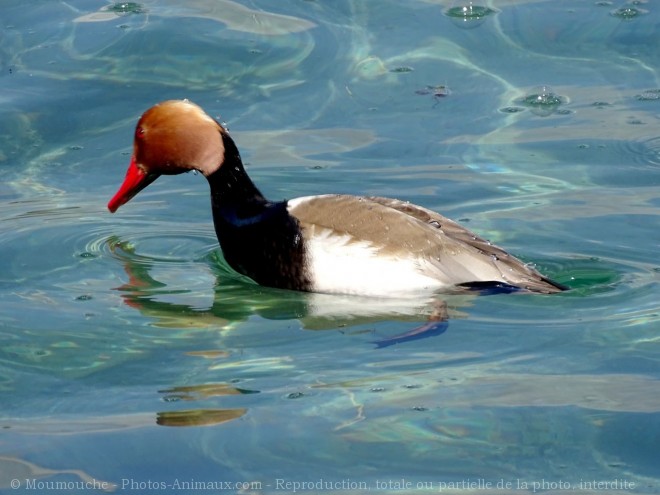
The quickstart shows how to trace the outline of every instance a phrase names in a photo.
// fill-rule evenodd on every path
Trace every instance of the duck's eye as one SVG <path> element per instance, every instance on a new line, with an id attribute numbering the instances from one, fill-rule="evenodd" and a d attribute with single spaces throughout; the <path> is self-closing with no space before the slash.
<path id="1" fill-rule="evenodd" d="M 137 139 L 141 139 L 143 138 L 145 133 L 143 128 L 141 127 L 137 127 L 135 133 L 135 138 Z"/>

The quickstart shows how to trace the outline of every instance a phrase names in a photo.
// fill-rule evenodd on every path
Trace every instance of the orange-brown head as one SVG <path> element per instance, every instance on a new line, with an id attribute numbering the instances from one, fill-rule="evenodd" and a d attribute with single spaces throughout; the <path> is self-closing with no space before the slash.
<path id="1" fill-rule="evenodd" d="M 207 176 L 217 170 L 224 160 L 225 151 L 221 135 L 225 130 L 198 106 L 186 100 L 170 100 L 155 105 L 145 112 L 138 122 L 135 132 L 133 154 L 123 184 L 108 204 L 108 210 L 114 212 L 162 174 L 177 174 L 196 169 Z"/>

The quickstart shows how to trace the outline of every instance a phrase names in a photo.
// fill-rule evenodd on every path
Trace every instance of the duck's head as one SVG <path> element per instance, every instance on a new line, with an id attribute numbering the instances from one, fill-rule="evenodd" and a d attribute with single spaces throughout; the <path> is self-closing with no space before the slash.
<path id="1" fill-rule="evenodd" d="M 224 160 L 225 149 L 223 144 L 222 135 L 224 129 L 198 106 L 186 100 L 170 100 L 158 104 L 152 107 L 143 114 L 138 122 L 135 130 L 133 152 L 124 182 L 108 204 L 108 209 L 113 213 L 156 179 L 163 174 L 169 175 L 182 173 L 192 170 L 198 170 L 206 176 L 217 170 Z"/>

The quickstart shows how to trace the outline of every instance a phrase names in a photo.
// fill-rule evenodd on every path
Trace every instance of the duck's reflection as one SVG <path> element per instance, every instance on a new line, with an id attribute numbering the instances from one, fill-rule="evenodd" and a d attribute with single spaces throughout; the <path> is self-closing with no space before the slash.
<path id="1" fill-rule="evenodd" d="M 199 261 L 212 270 L 215 285 L 212 301 L 204 307 L 193 303 L 172 302 L 172 295 L 191 292 L 187 290 L 179 290 L 154 278 L 156 273 L 161 273 L 164 267 L 168 273 L 176 272 L 168 269 L 167 262 L 137 254 L 130 243 L 114 237 L 108 244 L 115 257 L 121 261 L 128 278 L 126 283 L 116 288 L 125 303 L 151 319 L 154 326 L 180 329 L 193 328 L 235 328 L 255 315 L 268 320 L 297 320 L 304 330 L 333 330 L 356 333 L 367 332 L 366 328 L 375 328 L 380 338 L 367 341 L 378 349 L 443 334 L 447 330 L 451 320 L 466 316 L 462 312 L 479 293 L 510 292 L 513 288 L 496 284 L 478 284 L 449 293 L 429 294 L 416 298 L 374 298 L 358 296 L 309 293 L 275 289 L 259 286 L 236 275 L 224 264 L 218 249 Z M 156 423 L 163 426 L 208 426 L 231 422 L 244 416 L 248 408 L 192 408 L 157 412 Z M 159 391 L 163 401 L 190 404 L 215 398 L 259 393 L 259 390 L 239 388 L 233 383 L 210 383 L 177 385 Z M 222 358 L 228 356 L 221 349 L 187 353 L 209 359 Z M 384 335 L 381 323 L 401 322 L 391 335 Z"/>
<path id="2" fill-rule="evenodd" d="M 120 291 L 125 304 L 154 319 L 153 325 L 171 328 L 189 328 L 224 327 L 244 321 L 255 315 L 271 320 L 298 320 L 303 328 L 309 330 L 337 330 L 344 331 L 348 328 L 367 325 L 376 325 L 380 322 L 397 321 L 408 324 L 400 333 L 373 341 L 378 349 L 412 340 L 440 335 L 446 331 L 450 319 L 461 315 L 457 308 L 468 305 L 474 293 L 466 289 L 462 295 L 457 294 L 445 295 L 428 294 L 407 298 L 376 298 L 361 296 L 308 293 L 262 287 L 238 277 L 221 264 L 212 267 L 216 277 L 213 302 L 209 308 L 201 309 L 190 305 L 162 300 L 162 294 L 177 294 L 175 290 L 163 290 L 168 286 L 151 276 L 155 263 L 136 255 L 128 244 L 116 239 L 111 242 L 112 250 L 121 259 L 128 277 L 128 282 L 115 289 Z"/>

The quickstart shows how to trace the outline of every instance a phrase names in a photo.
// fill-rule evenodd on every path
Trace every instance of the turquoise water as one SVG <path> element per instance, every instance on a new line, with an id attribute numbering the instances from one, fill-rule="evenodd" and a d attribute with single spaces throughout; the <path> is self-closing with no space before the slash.
<path id="1" fill-rule="evenodd" d="M 660 49 L 660 12 L 653 2 L 494 1 L 491 14 L 461 17 L 459 2 L 204 0 L 107 4 L 101 1 L 3 0 L 0 12 L 0 493 L 28 492 L 239 493 L 428 493 L 631 492 L 660 493 Z M 200 176 L 163 177 L 113 216 L 104 207 L 122 180 L 128 162 L 134 125 L 141 112 L 157 101 L 188 97 L 229 126 L 255 182 L 273 199 L 337 192 L 399 197 L 441 211 L 574 289 L 558 295 L 443 296 L 451 317 L 445 333 L 382 348 L 373 343 L 402 334 L 425 321 L 426 304 L 300 294 L 256 287 L 233 277 L 222 262 L 212 227 L 207 186 Z"/>

